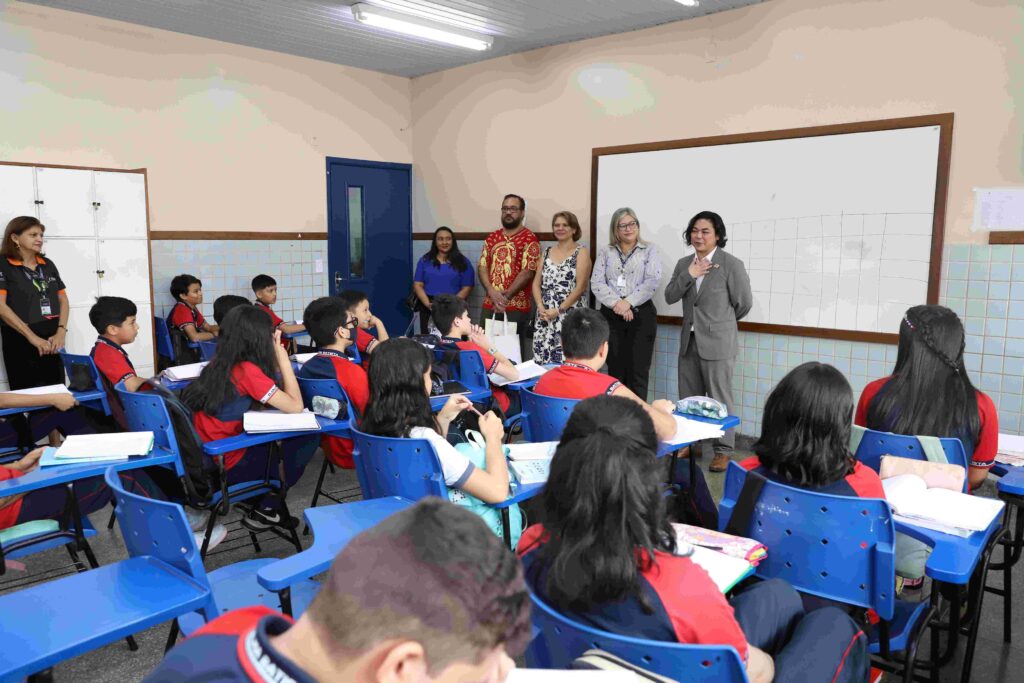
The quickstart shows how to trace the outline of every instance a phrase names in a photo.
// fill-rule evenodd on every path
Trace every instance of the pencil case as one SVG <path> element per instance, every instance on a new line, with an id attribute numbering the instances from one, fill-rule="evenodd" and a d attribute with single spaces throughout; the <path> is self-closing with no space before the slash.
<path id="1" fill-rule="evenodd" d="M 679 413 L 699 416 L 716 419 L 723 419 L 728 416 L 727 407 L 722 403 L 712 398 L 705 396 L 693 396 L 678 400 L 676 403 L 676 409 Z"/>

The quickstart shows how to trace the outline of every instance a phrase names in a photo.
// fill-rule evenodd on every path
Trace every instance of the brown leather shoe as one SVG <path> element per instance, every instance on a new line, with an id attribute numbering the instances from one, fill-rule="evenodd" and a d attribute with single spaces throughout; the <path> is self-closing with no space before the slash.
<path id="1" fill-rule="evenodd" d="M 726 453 L 715 453 L 713 460 L 709 467 L 710 472 L 724 472 L 727 468 L 731 458 Z"/>

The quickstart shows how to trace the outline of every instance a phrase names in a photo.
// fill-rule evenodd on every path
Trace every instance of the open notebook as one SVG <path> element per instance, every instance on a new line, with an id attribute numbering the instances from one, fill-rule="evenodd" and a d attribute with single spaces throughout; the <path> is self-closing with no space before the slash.
<path id="1" fill-rule="evenodd" d="M 738 557 L 734 557 L 715 549 L 689 543 L 685 540 L 686 536 L 680 525 L 673 525 L 676 532 L 677 553 L 681 555 L 689 555 L 690 559 L 704 569 L 719 589 L 725 593 L 754 572 L 754 566 L 748 561 Z"/>
<path id="2" fill-rule="evenodd" d="M 997 452 L 995 460 L 1000 463 L 1009 466 L 1020 466 L 1024 465 L 1024 436 L 999 433 L 998 440 Z"/>
<path id="3" fill-rule="evenodd" d="M 551 442 L 519 443 L 506 446 L 510 468 L 520 484 L 528 484 L 545 483 L 549 477 L 551 461 L 559 442 Z"/>
<path id="4" fill-rule="evenodd" d="M 519 376 L 518 380 L 511 380 L 494 373 L 488 375 L 490 383 L 496 386 L 503 386 L 514 382 L 518 382 L 538 377 L 546 373 L 547 369 L 531 360 L 522 362 L 516 365 Z"/>
<path id="5" fill-rule="evenodd" d="M 1002 511 L 1004 507 L 1003 501 L 975 496 L 940 488 L 929 488 L 922 478 L 913 474 L 904 474 L 882 480 L 886 498 L 893 510 L 895 519 L 927 528 L 965 537 L 976 531 L 985 530 Z"/>
<path id="6" fill-rule="evenodd" d="M 243 421 L 244 431 L 248 433 L 264 433 L 284 431 L 319 431 L 320 427 L 315 414 L 306 410 L 299 413 L 286 413 L 276 410 L 262 410 L 260 411 L 249 411 L 244 414 Z"/>
<path id="7" fill-rule="evenodd" d="M 192 380 L 197 379 L 208 362 L 201 362 L 167 368 L 164 372 L 164 377 L 170 380 L 175 381 Z"/>

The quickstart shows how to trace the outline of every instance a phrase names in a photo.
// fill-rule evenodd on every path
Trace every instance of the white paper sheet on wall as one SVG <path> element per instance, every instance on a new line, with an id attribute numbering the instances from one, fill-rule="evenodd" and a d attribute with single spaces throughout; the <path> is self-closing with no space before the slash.
<path id="1" fill-rule="evenodd" d="M 1024 187 L 1000 187 L 998 188 L 975 188 L 975 205 L 972 231 L 1011 231 L 1024 230 Z"/>

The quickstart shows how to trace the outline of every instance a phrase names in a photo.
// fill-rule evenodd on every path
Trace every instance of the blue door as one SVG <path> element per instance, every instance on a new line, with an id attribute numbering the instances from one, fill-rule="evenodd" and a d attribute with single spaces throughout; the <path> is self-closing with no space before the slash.
<path id="1" fill-rule="evenodd" d="M 373 313 L 383 321 L 390 336 L 403 335 L 413 313 L 403 304 L 412 289 L 411 165 L 336 158 L 327 158 L 329 263 L 331 281 L 335 294 L 347 289 L 362 290 L 368 295 Z"/>

